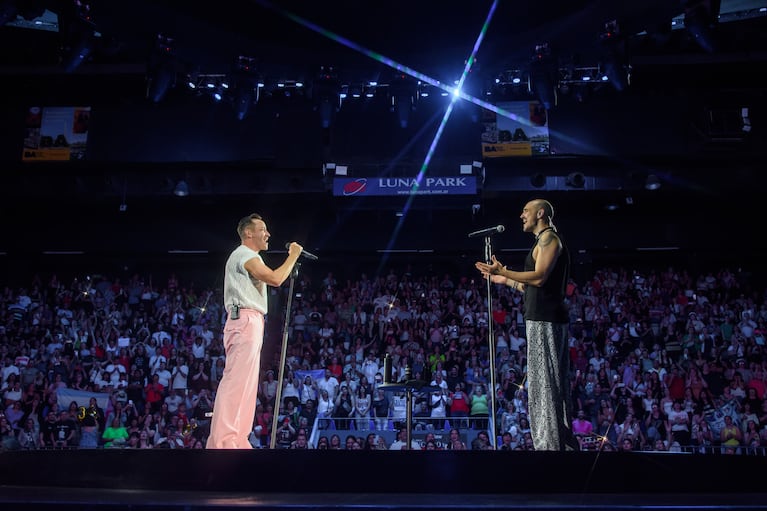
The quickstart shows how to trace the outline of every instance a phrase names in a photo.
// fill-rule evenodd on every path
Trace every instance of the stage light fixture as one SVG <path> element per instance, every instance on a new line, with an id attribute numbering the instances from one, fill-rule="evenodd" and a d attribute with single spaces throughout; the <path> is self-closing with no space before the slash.
<path id="1" fill-rule="evenodd" d="M 175 86 L 176 81 L 177 67 L 175 40 L 171 37 L 161 33 L 156 36 L 155 45 L 152 53 L 149 58 L 147 73 L 147 98 L 154 103 L 158 103 L 163 100 L 169 89 Z"/>
<path id="2" fill-rule="evenodd" d="M 0 26 L 13 22 L 20 16 L 25 20 L 31 21 L 43 16 L 46 10 L 46 2 L 38 0 L 28 0 L 24 1 L 18 0 L 5 0 L 0 3 Z"/>
<path id="3" fill-rule="evenodd" d="M 535 45 L 530 65 L 530 79 L 531 89 L 541 104 L 548 110 L 557 104 L 557 99 L 555 83 L 556 77 L 558 70 L 550 48 L 548 42 Z"/>
<path id="4" fill-rule="evenodd" d="M 340 98 L 341 86 L 338 73 L 334 66 L 324 65 L 319 68 L 312 85 L 311 96 L 313 100 L 313 109 L 319 112 L 321 125 L 322 128 L 329 128 L 333 122 L 335 115 L 340 109 L 342 100 Z"/>
<path id="5" fill-rule="evenodd" d="M 740 109 L 741 113 L 741 119 L 742 123 L 741 128 L 742 131 L 747 133 L 751 131 L 751 121 L 749 115 L 749 107 L 744 107 Z"/>
<path id="6" fill-rule="evenodd" d="M 251 107 L 256 101 L 257 96 L 256 92 L 258 89 L 253 87 L 248 81 L 244 80 L 237 83 L 234 90 L 233 107 L 237 120 L 243 121 L 247 116 Z"/>
<path id="7" fill-rule="evenodd" d="M 519 67 L 502 71 L 494 80 L 491 86 L 485 94 L 497 97 L 499 101 L 504 100 L 528 100 L 533 93 L 530 73 L 527 70 Z"/>
<path id="8" fill-rule="evenodd" d="M 621 31 L 619 23 L 615 20 L 610 20 L 604 24 L 604 30 L 600 36 L 600 40 L 602 51 L 603 71 L 603 75 L 597 78 L 603 80 L 605 77 L 617 91 L 623 91 L 630 85 L 631 73 L 631 66 L 628 59 L 627 41 Z"/>
<path id="9" fill-rule="evenodd" d="M 176 185 L 173 192 L 175 196 L 181 197 L 185 197 L 189 195 L 189 187 L 186 181 L 180 180 Z"/>
<path id="10" fill-rule="evenodd" d="M 232 97 L 232 106 L 235 113 L 235 117 L 240 121 L 245 119 L 249 113 L 252 106 L 258 102 L 260 98 L 260 93 L 263 83 L 258 67 L 258 61 L 255 57 L 242 55 L 238 55 L 235 60 L 230 78 L 223 77 L 221 81 L 222 84 L 227 83 L 226 89 Z"/>
<path id="11" fill-rule="evenodd" d="M 101 35 L 97 30 L 92 17 L 90 3 L 83 1 L 77 1 L 64 9 L 60 15 L 61 31 L 63 35 L 64 43 L 61 58 L 61 65 L 66 73 L 72 73 L 88 59 L 95 50 Z"/>
<path id="12" fill-rule="evenodd" d="M 347 94 L 355 99 L 361 98 L 363 95 L 363 85 L 360 83 L 354 83 L 348 86 L 348 90 Z"/>
<path id="13" fill-rule="evenodd" d="M 571 172 L 566 178 L 565 182 L 567 186 L 574 188 L 584 188 L 586 179 L 583 173 L 579 172 Z"/>
<path id="14" fill-rule="evenodd" d="M 407 128 L 410 117 L 410 113 L 416 108 L 417 90 L 417 84 L 415 80 L 409 76 L 403 73 L 398 73 L 391 81 L 389 85 L 390 103 L 390 111 L 397 114 L 398 121 L 401 128 Z"/>
<path id="15" fill-rule="evenodd" d="M 661 183 L 658 177 L 654 173 L 647 176 L 645 184 L 645 188 L 652 191 L 657 190 L 661 188 Z"/>
<path id="16" fill-rule="evenodd" d="M 713 53 L 718 50 L 719 44 L 716 33 L 721 2 L 708 0 L 691 0 L 682 2 L 684 6 L 684 24 L 685 28 L 699 46 L 708 53 Z"/>
<path id="17" fill-rule="evenodd" d="M 530 177 L 530 181 L 531 185 L 535 188 L 541 188 L 545 186 L 546 182 L 546 176 L 541 173 L 535 173 Z"/>

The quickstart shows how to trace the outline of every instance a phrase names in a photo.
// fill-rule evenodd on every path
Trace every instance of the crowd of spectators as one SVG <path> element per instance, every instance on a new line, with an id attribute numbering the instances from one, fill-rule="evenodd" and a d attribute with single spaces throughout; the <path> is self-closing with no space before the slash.
<path id="1" fill-rule="evenodd" d="M 285 313 L 287 285 L 271 296 L 262 380 L 251 442 L 256 447 L 336 449 L 532 449 L 526 403 L 526 348 L 521 294 L 508 287 L 492 285 L 489 311 L 486 282 L 472 275 L 415 271 L 408 265 L 381 275 L 338 279 L 333 272 L 323 270 L 316 278 L 305 272 L 296 279 L 291 313 Z M 225 363 L 221 332 L 225 318 L 220 288 L 199 289 L 169 273 L 160 283 L 138 273 L 125 279 L 103 276 L 60 281 L 57 275 L 34 275 L 26 286 L 6 286 L 0 295 L 0 359 L 2 363 L 0 434 L 3 449 L 110 448 L 203 448 L 217 388 Z M 574 409 L 573 428 L 583 449 L 705 452 L 762 455 L 767 444 L 767 352 L 764 338 L 767 319 L 767 293 L 750 276 L 725 269 L 694 275 L 673 267 L 639 270 L 604 266 L 582 282 L 569 282 L 571 377 Z M 419 431 L 419 441 L 407 444 L 407 394 L 385 389 L 384 360 L 392 365 L 392 381 L 424 381 L 425 389 L 411 396 L 412 429 Z M 285 365 L 281 372 L 283 324 L 288 326 Z"/>

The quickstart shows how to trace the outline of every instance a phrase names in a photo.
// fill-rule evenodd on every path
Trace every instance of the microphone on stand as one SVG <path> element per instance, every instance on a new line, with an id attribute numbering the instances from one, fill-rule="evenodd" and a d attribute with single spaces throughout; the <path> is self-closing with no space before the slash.
<path id="1" fill-rule="evenodd" d="M 300 255 L 310 260 L 318 260 L 317 256 L 303 249 Z M 288 249 L 290 248 L 291 242 L 289 242 L 285 244 L 285 248 Z"/>
<path id="2" fill-rule="evenodd" d="M 501 233 L 505 231 L 505 227 L 502 225 L 498 225 L 496 226 L 487 228 L 472 232 L 468 234 L 468 237 L 471 238 L 483 236 L 487 236 L 492 235 L 497 233 Z"/>

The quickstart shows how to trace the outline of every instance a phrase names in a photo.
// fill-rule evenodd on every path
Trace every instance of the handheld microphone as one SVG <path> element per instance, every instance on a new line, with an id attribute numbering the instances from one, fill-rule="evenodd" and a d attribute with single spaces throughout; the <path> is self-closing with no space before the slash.
<path id="1" fill-rule="evenodd" d="M 482 236 L 487 236 L 498 233 L 501 233 L 505 231 L 505 227 L 502 225 L 498 225 L 496 226 L 487 228 L 472 232 L 468 234 L 468 237 L 471 238 Z"/>
<path id="2" fill-rule="evenodd" d="M 318 260 L 317 256 L 309 252 L 304 249 L 301 253 L 301 256 L 311 260 Z M 289 250 L 291 243 L 289 242 L 285 244 L 285 248 Z"/>

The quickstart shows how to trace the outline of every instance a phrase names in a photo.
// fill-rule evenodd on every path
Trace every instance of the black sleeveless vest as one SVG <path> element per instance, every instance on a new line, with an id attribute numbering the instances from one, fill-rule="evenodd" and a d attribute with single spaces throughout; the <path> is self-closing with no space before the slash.
<path id="1" fill-rule="evenodd" d="M 566 301 L 566 288 L 569 277 L 570 259 L 568 248 L 560 235 L 556 233 L 562 243 L 563 248 L 552 271 L 543 286 L 537 287 L 528 284 L 525 288 L 524 301 L 524 316 L 525 320 L 544 321 L 555 323 L 569 323 L 568 307 Z M 524 264 L 524 271 L 533 271 L 535 267 L 535 261 L 533 257 L 533 251 L 539 242 L 537 238 L 527 255 Z"/>

